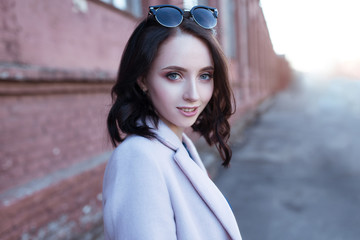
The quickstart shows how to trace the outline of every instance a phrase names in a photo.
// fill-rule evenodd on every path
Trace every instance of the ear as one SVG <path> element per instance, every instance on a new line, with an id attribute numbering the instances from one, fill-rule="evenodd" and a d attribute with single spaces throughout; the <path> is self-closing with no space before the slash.
<path id="1" fill-rule="evenodd" d="M 137 80 L 137 83 L 143 92 L 145 93 L 149 90 L 148 89 L 145 83 L 145 78 L 141 77 L 140 76 Z"/>

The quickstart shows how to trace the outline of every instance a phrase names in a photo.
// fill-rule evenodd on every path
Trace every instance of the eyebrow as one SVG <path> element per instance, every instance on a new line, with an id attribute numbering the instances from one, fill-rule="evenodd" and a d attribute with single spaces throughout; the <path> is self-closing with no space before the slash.
<path id="1" fill-rule="evenodd" d="M 174 70 L 186 72 L 188 71 L 184 68 L 177 66 L 168 66 L 161 69 L 164 70 Z M 200 69 L 200 71 L 214 71 L 214 67 L 212 66 L 207 66 L 205 67 Z"/>

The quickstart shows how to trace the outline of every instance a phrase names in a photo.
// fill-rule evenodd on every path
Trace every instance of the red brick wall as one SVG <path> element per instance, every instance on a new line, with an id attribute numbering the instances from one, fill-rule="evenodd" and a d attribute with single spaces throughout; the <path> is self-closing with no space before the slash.
<path id="1" fill-rule="evenodd" d="M 74 2 L 80 2 L 69 0 L 62 1 L 52 0 L 43 1 L 29 0 L 25 1 L 21 0 L 2 0 L 0 4 L 0 22 L 1 20 L 0 29 L 2 33 L 0 36 L 0 60 L 9 63 L 15 63 L 28 64 L 45 68 L 73 69 L 78 71 L 93 69 L 113 72 L 116 68 L 123 48 L 136 23 L 136 19 L 127 14 L 119 14 L 119 11 L 110 9 L 95 1 L 87 1 L 86 10 L 78 10 Z"/>
<path id="2" fill-rule="evenodd" d="M 99 179 L 102 179 L 105 166 L 103 163 L 102 165 L 80 174 L 72 178 L 67 179 L 59 183 L 54 184 L 49 187 L 24 198 L 12 204 L 11 207 L 1 208 L 1 216 L 0 233 L 1 239 L 85 239 L 79 236 L 91 235 L 93 240 L 97 235 L 102 235 L 102 227 L 94 228 L 102 221 L 101 208 L 101 191 L 102 187 Z"/>
<path id="3" fill-rule="evenodd" d="M 110 100 L 108 92 L 104 93 L 89 93 L 57 94 L 1 97 L 0 116 L 1 121 L 0 154 L 1 163 L 0 168 L 0 191 L 4 191 L 8 189 L 24 183 L 34 178 L 38 178 L 65 167 L 86 159 L 109 149 L 106 139 L 105 123 L 106 113 Z"/>
<path id="4" fill-rule="evenodd" d="M 22 236 L 33 238 L 41 236 L 40 239 L 57 236 L 61 239 L 66 239 L 83 234 L 101 234 L 101 185 L 104 168 L 111 147 L 106 135 L 105 121 L 110 102 L 109 91 L 112 83 L 106 82 L 81 82 L 77 83 L 63 82 L 28 82 L 0 81 L 0 216 L 0 239 L 18 239 Z"/>
<path id="5" fill-rule="evenodd" d="M 56 239 L 95 239 L 102 234 L 101 186 L 104 167 L 112 149 L 106 136 L 105 121 L 110 102 L 109 92 L 115 77 L 121 53 L 129 36 L 138 20 L 129 14 L 108 6 L 96 0 L 81 1 L 77 0 L 58 1 L 54 0 L 1 0 L 0 6 L 0 239 L 48 239 L 52 237 Z M 236 14 L 234 22 L 236 31 L 236 54 L 230 59 L 231 83 L 236 96 L 238 111 L 232 122 L 236 122 L 246 112 L 253 109 L 262 101 L 286 86 L 291 76 L 291 72 L 286 59 L 275 55 L 263 16 L 257 0 L 211 0 L 208 4 L 219 8 L 219 40 L 225 48 L 228 41 L 225 32 L 228 25 L 224 19 L 227 1 L 233 1 Z M 147 6 L 163 3 L 158 0 L 146 0 L 143 7 L 146 12 Z M 80 9 L 76 3 L 87 3 L 86 8 Z M 167 3 L 177 4 L 182 1 L 168 0 Z"/>

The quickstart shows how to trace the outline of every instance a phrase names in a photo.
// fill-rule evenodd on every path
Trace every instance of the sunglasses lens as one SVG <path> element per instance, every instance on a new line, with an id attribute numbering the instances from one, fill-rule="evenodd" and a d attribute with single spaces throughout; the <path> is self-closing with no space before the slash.
<path id="1" fill-rule="evenodd" d="M 212 11 L 208 9 L 202 8 L 195 8 L 192 14 L 194 19 L 198 24 L 204 28 L 209 29 L 215 27 L 217 23 L 217 20 L 214 15 Z"/>
<path id="2" fill-rule="evenodd" d="M 168 7 L 162 7 L 164 8 L 159 8 L 156 12 L 155 16 L 158 22 L 162 25 L 166 27 L 175 27 L 179 25 L 182 22 L 183 18 L 182 13 L 178 10 L 176 8 Z"/>

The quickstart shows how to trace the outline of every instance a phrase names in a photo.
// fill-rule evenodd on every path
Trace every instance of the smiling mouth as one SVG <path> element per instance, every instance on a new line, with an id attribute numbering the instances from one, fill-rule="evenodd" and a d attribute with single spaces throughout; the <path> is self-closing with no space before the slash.
<path id="1" fill-rule="evenodd" d="M 199 107 L 178 107 L 178 108 L 183 115 L 187 117 L 192 117 L 197 115 Z"/>
<path id="2" fill-rule="evenodd" d="M 194 112 L 197 108 L 198 107 L 186 108 L 179 108 L 181 107 L 177 108 L 181 110 L 181 111 L 188 112 Z"/>
<path id="3" fill-rule="evenodd" d="M 186 112 L 193 112 L 197 110 L 199 108 L 197 107 L 178 107 L 178 109 L 183 111 Z"/>

